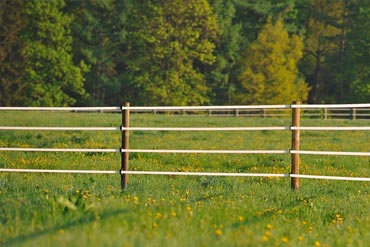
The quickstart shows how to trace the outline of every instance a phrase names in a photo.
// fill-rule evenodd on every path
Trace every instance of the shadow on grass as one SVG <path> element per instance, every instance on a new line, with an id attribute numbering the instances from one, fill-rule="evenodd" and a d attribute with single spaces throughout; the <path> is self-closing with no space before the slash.
<path id="1" fill-rule="evenodd" d="M 313 201 L 313 200 L 317 199 L 317 196 L 307 196 L 300 194 L 298 194 L 293 198 L 285 205 L 272 206 L 267 208 L 247 217 L 245 221 L 232 224 L 233 227 L 236 228 L 243 226 L 252 225 L 259 221 L 264 220 L 270 219 L 275 215 L 285 214 L 291 210 L 291 209 L 301 207 L 307 207 L 309 211 L 310 210 L 312 209 L 308 203 Z"/>
<path id="2" fill-rule="evenodd" d="M 62 224 L 57 225 L 49 228 L 27 234 L 21 235 L 3 242 L 0 241 L 0 245 L 3 246 L 16 246 L 27 240 L 27 241 L 30 240 L 35 239 L 44 235 L 51 234 L 57 232 L 62 229 L 67 229 L 78 226 L 89 224 L 95 221 L 97 215 L 93 214 L 90 214 L 86 217 L 82 217 L 76 220 Z M 124 213 L 127 213 L 129 211 L 126 209 L 119 209 L 115 210 L 103 212 L 102 214 L 99 214 L 99 218 L 102 220 L 108 219 Z"/>

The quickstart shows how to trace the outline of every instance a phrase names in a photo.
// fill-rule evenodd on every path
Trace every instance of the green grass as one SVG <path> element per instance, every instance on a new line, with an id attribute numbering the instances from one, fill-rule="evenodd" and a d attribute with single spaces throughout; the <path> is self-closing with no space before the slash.
<path id="1" fill-rule="evenodd" d="M 7 246 L 285 246 L 367 246 L 370 240 L 370 233 L 367 228 L 370 223 L 370 216 L 368 206 L 370 202 L 369 183 L 359 182 L 301 179 L 301 187 L 299 192 L 290 191 L 290 180 L 286 178 L 185 177 L 181 176 L 131 175 L 128 190 L 121 191 L 119 175 L 44 174 L 32 173 L 4 173 L 0 174 L 0 246 Z M 138 170 L 280 173 L 290 173 L 290 155 L 169 154 L 131 153 L 130 158 L 130 169 Z M 130 148 L 183 149 L 290 149 L 290 131 L 218 132 L 159 132 L 136 131 L 130 133 Z M 46 131 L 0 131 L 0 147 L 120 148 L 121 137 L 119 132 Z M 54 153 L 0 152 L 0 168 L 82 169 L 115 170 L 120 169 L 120 155 L 113 153 Z M 0 126 L 120 126 L 121 114 L 37 112 L 0 112 Z M 290 126 L 290 119 L 262 119 L 246 118 L 131 114 L 131 126 L 240 126 Z M 356 151 L 370 152 L 370 133 L 365 131 L 326 132 L 322 131 L 302 131 L 301 136 L 301 150 Z M 370 164 L 369 157 L 322 156 L 301 155 L 301 174 L 308 174 L 368 177 Z M 333 120 L 328 121 L 302 120 L 302 126 L 368 126 L 370 122 Z"/>

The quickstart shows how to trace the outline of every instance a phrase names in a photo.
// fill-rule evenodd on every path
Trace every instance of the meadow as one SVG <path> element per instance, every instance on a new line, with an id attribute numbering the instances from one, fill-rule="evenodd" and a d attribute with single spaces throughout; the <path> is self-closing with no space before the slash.
<path id="1" fill-rule="evenodd" d="M 368 246 L 370 235 L 368 228 L 370 221 L 370 182 L 334 181 L 330 180 L 300 179 L 301 189 L 296 192 L 290 190 L 290 178 L 260 177 L 207 177 L 144 175 L 131 175 L 127 190 L 120 189 L 120 175 L 94 174 L 64 174 L 14 173 L 0 172 L 0 246 L 231 246 Z M 290 156 L 286 154 L 181 154 L 131 153 L 130 158 L 130 170 L 280 173 L 290 173 Z M 176 132 L 156 131 L 131 131 L 130 136 L 130 148 L 167 149 L 290 149 L 291 133 L 287 131 Z M 99 132 L 85 131 L 0 131 L 0 147 L 78 148 L 119 148 L 121 144 L 121 133 L 112 131 Z M 120 153 L 69 153 L 15 152 L 1 151 L 0 156 L 0 168 L 9 168 L 120 170 Z M 0 126 L 121 126 L 121 115 L 116 113 L 7 112 L 0 112 Z M 178 126 L 182 127 L 269 126 L 289 126 L 291 120 L 287 118 L 264 118 L 191 116 L 151 114 L 131 114 L 131 127 Z M 349 151 L 370 152 L 370 131 L 301 131 L 301 150 Z M 301 155 L 301 174 L 369 177 L 370 158 L 364 157 Z M 369 121 L 303 119 L 301 126 L 369 126 Z"/>

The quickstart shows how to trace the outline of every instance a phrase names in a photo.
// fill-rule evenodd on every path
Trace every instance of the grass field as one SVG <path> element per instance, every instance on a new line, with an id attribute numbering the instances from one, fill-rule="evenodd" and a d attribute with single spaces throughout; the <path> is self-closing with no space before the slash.
<path id="1" fill-rule="evenodd" d="M 132 175 L 127 190 L 121 191 L 119 175 L 50 174 L 26 173 L 4 173 L 0 174 L 0 246 L 230 246 L 368 246 L 370 235 L 368 228 L 370 221 L 370 190 L 368 182 L 360 182 L 302 179 L 300 192 L 291 191 L 289 178 L 186 177 L 182 176 Z M 290 155 L 173 154 L 132 153 L 130 157 L 130 169 L 135 170 L 284 173 L 290 173 Z M 181 149 L 290 149 L 290 131 L 216 132 L 152 132 L 136 131 L 130 133 L 130 148 Z M 120 148 L 120 132 L 44 131 L 0 131 L 0 147 L 76 148 Z M 120 155 L 115 153 L 52 153 L 12 152 L 2 151 L 0 155 L 0 168 L 17 168 L 115 170 L 120 169 Z M 0 112 L 0 126 L 120 126 L 121 114 L 106 113 L 9 112 Z M 290 119 L 263 119 L 249 118 L 131 114 L 131 126 L 178 126 L 207 127 L 226 126 L 290 126 Z M 370 152 L 370 131 L 361 131 L 301 131 L 301 150 L 347 151 Z M 323 156 L 301 155 L 301 174 L 369 177 L 370 157 Z M 369 121 L 319 120 L 302 120 L 302 126 L 369 126 Z"/>

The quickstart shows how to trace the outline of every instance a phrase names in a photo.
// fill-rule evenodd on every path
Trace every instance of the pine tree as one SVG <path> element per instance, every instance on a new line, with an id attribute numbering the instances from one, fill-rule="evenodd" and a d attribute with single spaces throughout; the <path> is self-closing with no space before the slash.
<path id="1" fill-rule="evenodd" d="M 342 31 L 341 48 L 338 52 L 338 55 L 333 57 L 335 61 L 340 61 L 339 65 L 335 67 L 334 71 L 336 80 L 336 88 L 340 88 L 339 97 L 340 102 L 348 103 L 358 103 L 369 102 L 370 98 L 370 44 L 370 2 L 363 0 L 344 0 L 343 19 L 341 27 Z"/>
<path id="2" fill-rule="evenodd" d="M 232 0 L 235 4 L 236 8 L 236 16 L 235 21 L 242 23 L 242 31 L 245 38 L 244 44 L 247 46 L 256 39 L 259 32 L 263 27 L 266 23 L 268 19 L 272 19 L 274 21 L 279 18 L 283 19 L 289 32 L 295 32 L 297 28 L 295 25 L 295 21 L 294 14 L 296 12 L 295 5 L 300 1 L 290 0 L 278 0 L 280 1 L 272 0 Z"/>
<path id="3" fill-rule="evenodd" d="M 270 19 L 259 33 L 256 41 L 252 43 L 246 51 L 245 58 L 243 62 L 244 68 L 240 76 L 243 91 L 238 96 L 240 102 L 248 104 L 286 104 L 290 103 L 294 100 L 299 100 L 304 101 L 307 99 L 308 87 L 299 73 L 297 67 L 297 63 L 302 56 L 303 44 L 300 37 L 296 35 L 289 35 L 281 19 L 278 19 L 274 24 Z"/>
<path id="4" fill-rule="evenodd" d="M 21 105 L 25 99 L 25 95 L 24 91 L 25 83 L 21 79 L 24 72 L 22 55 L 24 50 L 25 44 L 20 37 L 20 33 L 24 28 L 26 23 L 23 17 L 23 8 L 24 0 L 4 0 L 0 2 L 0 105 L 5 106 L 14 106 Z"/>
<path id="5" fill-rule="evenodd" d="M 83 104 L 103 105 L 120 104 L 123 102 L 121 88 L 122 84 L 121 80 L 125 78 L 119 75 L 125 71 L 118 71 L 124 59 L 124 51 L 121 50 L 125 43 L 125 32 L 124 25 L 126 21 L 125 14 L 129 11 L 127 1 L 109 0 L 87 1 L 81 1 L 67 0 L 67 8 L 69 12 L 73 13 L 75 20 L 72 24 L 73 42 L 73 50 L 76 62 L 80 60 L 84 61 L 89 67 L 89 71 L 85 76 L 85 88 L 90 97 L 79 102 Z"/>
<path id="6" fill-rule="evenodd" d="M 332 72 L 334 68 L 338 66 L 337 61 L 333 60 L 330 61 L 330 57 L 336 54 L 341 48 L 341 36 L 342 32 L 340 23 L 343 11 L 342 12 L 343 6 L 342 1 L 320 0 L 310 0 L 303 9 L 306 9 L 306 27 L 304 57 L 300 66 L 311 89 L 309 100 L 312 103 L 330 102 L 334 103 L 338 93 L 336 89 L 337 88 L 335 76 Z"/>
<path id="7" fill-rule="evenodd" d="M 233 104 L 233 95 L 235 92 L 235 85 L 238 81 L 237 74 L 237 66 L 240 59 L 240 53 L 244 39 L 241 30 L 242 26 L 240 22 L 235 22 L 236 14 L 236 8 L 235 3 L 231 0 L 212 0 L 211 3 L 213 11 L 216 15 L 219 28 L 219 32 L 214 53 L 216 57 L 216 61 L 208 70 L 204 70 L 207 77 L 207 83 L 211 90 L 211 98 L 213 104 Z"/>

